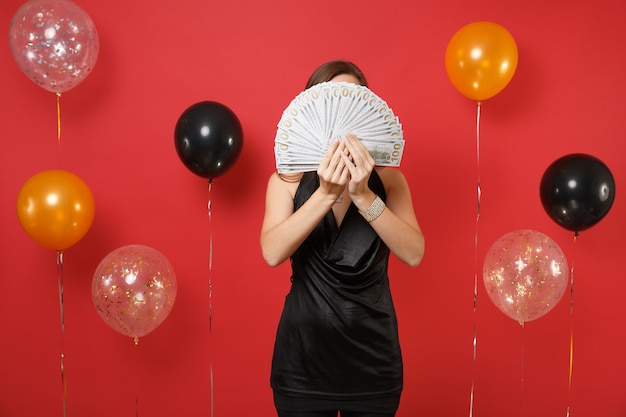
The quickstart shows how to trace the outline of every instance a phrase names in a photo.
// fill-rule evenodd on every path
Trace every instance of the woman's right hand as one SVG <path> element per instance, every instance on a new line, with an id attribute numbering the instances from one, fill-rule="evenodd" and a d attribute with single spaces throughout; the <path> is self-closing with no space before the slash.
<path id="1" fill-rule="evenodd" d="M 349 172 L 341 156 L 345 149 L 345 145 L 336 141 L 331 144 L 319 166 L 317 173 L 320 180 L 320 187 L 309 197 L 307 201 L 294 211 L 294 198 L 299 183 L 284 181 L 276 172 L 271 176 L 267 185 L 265 212 L 261 233 L 261 246 L 264 259 L 271 266 L 276 266 L 287 260 L 297 249 L 320 221 L 333 206 L 338 198 L 344 191 L 349 180 Z"/>
<path id="2" fill-rule="evenodd" d="M 341 156 L 345 151 L 345 144 L 341 141 L 337 140 L 332 142 L 329 148 L 326 152 L 318 168 L 317 173 L 320 179 L 320 191 L 336 199 L 341 196 L 349 180 L 349 170 Z"/>

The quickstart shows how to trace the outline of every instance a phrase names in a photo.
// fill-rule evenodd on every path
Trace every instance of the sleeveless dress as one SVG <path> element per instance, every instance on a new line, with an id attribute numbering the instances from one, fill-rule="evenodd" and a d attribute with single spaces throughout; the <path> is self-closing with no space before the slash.
<path id="1" fill-rule="evenodd" d="M 390 408 L 396 408 L 403 385 L 403 367 L 398 335 L 397 321 L 388 281 L 388 260 L 390 251 L 367 222 L 359 213 L 355 205 L 351 204 L 340 226 L 336 222 L 331 209 L 291 257 L 292 273 L 290 291 L 287 295 L 278 327 L 273 356 L 270 383 L 275 393 L 282 397 L 295 397 L 307 400 L 313 399 L 337 401 L 364 401 L 385 403 L 385 398 L 392 399 Z M 294 198 L 294 210 L 302 206 L 319 186 L 319 179 L 316 172 L 304 173 Z M 384 201 L 386 197 L 383 182 L 374 170 L 369 179 L 370 188 Z"/>

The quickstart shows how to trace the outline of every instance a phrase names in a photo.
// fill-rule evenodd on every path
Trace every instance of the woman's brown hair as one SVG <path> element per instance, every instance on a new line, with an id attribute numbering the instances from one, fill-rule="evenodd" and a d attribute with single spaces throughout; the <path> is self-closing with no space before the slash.
<path id="1" fill-rule="evenodd" d="M 317 84 L 329 81 L 339 75 L 352 75 L 358 80 L 360 85 L 367 87 L 367 82 L 364 74 L 356 65 L 351 62 L 343 60 L 332 60 L 321 65 L 312 73 L 307 82 L 305 89 L 307 89 Z M 299 182 L 302 176 L 302 173 L 293 173 L 291 174 L 278 174 L 283 181 L 292 182 Z"/>
<path id="2" fill-rule="evenodd" d="M 343 60 L 333 60 L 325 63 L 318 67 L 311 75 L 305 87 L 307 89 L 317 84 L 329 81 L 339 75 L 352 75 L 358 79 L 360 85 L 367 87 L 367 82 L 364 74 L 356 65 L 351 62 Z"/>

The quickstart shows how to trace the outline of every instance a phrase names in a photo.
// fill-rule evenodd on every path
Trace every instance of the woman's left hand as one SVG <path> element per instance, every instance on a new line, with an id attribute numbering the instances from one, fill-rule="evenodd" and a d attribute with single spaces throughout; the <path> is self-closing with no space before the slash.
<path id="1" fill-rule="evenodd" d="M 382 214 L 374 221 L 370 223 L 372 227 L 393 253 L 401 260 L 411 266 L 416 266 L 421 262 L 424 251 L 424 238 L 414 213 L 409 187 L 403 174 L 398 170 L 383 170 L 378 171 L 385 186 L 386 200 Z M 347 134 L 343 141 L 345 148 L 341 155 L 341 157 L 349 171 L 350 177 L 347 188 L 351 199 L 355 206 L 362 211 L 368 209 L 377 196 L 369 187 L 369 178 L 375 166 L 375 160 L 359 139 L 354 134 Z"/>
<path id="2" fill-rule="evenodd" d="M 353 201 L 366 197 L 372 192 L 369 189 L 368 183 L 370 175 L 375 165 L 375 161 L 369 152 L 358 138 L 353 133 L 348 133 L 344 140 L 345 148 L 345 152 L 341 155 L 350 173 L 350 180 L 348 185 L 348 189 L 350 196 Z"/>

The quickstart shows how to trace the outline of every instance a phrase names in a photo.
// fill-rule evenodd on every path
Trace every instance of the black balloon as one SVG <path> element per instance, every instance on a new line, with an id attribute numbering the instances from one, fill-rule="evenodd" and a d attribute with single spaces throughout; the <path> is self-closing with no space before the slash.
<path id="1" fill-rule="evenodd" d="M 612 206 L 615 196 L 615 183 L 612 173 L 604 163 L 595 157 L 584 154 L 570 154 L 558 159 L 548 167 L 542 177 L 540 187 L 540 196 L 543 207 L 550 218 L 565 229 L 577 232 L 587 229 L 596 224 L 606 216 Z"/>
<path id="2" fill-rule="evenodd" d="M 243 145 L 243 132 L 241 124 L 235 113 L 223 104 L 212 101 L 203 101 L 195 104 L 186 109 L 180 116 L 175 128 L 175 144 L 178 155 L 185 166 L 196 175 L 209 179 L 215 178 L 225 173 L 235 162 L 241 152 Z"/>

